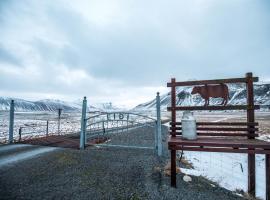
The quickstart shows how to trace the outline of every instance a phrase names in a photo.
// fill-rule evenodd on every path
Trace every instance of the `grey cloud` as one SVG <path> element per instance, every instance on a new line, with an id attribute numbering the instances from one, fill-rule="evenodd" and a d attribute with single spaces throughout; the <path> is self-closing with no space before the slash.
<path id="1" fill-rule="evenodd" d="M 16 66 L 27 61 L 39 68 L 48 80 L 40 80 L 39 84 L 43 91 L 49 92 L 53 91 L 67 93 L 71 90 L 79 95 L 88 91 L 80 86 L 76 88 L 67 88 L 58 84 L 55 73 L 54 68 L 58 66 L 63 66 L 71 70 L 80 69 L 96 80 L 104 80 L 104 85 L 99 88 L 106 87 L 112 90 L 111 83 L 117 82 L 119 87 L 129 87 L 166 86 L 166 81 L 173 76 L 180 80 L 234 77 L 243 76 L 245 72 L 252 71 L 258 76 L 265 78 L 270 77 L 269 70 L 270 40 L 270 5 L 268 1 L 237 0 L 203 1 L 116 1 L 115 4 L 119 4 L 122 12 L 115 16 L 109 24 L 102 26 L 94 23 L 79 11 L 70 6 L 72 1 L 49 1 L 44 2 L 40 4 L 34 1 L 27 0 L 27 8 L 21 4 L 0 4 L 0 10 L 7 10 L 11 9 L 19 15 L 22 22 L 25 20 L 32 23 L 27 23 L 25 29 L 34 33 L 34 37 L 24 38 L 19 41 L 32 51 L 39 58 L 35 61 L 27 54 L 22 61 L 17 59 L 16 52 L 12 54 L 4 49 L 0 50 L 0 61 L 10 62 Z M 7 25 L 10 20 L 16 20 L 12 15 L 5 16 L 6 12 L 2 12 L 1 18 Z M 31 88 L 23 77 L 20 81 L 20 90 L 27 90 Z M 99 94 L 99 90 L 91 83 L 85 83 L 85 88 L 90 88 Z M 20 27 L 3 27 L 11 31 L 20 31 Z M 36 27 L 42 27 L 46 29 L 40 34 Z M 10 77 L 6 77 L 4 84 L 8 86 Z M 13 38 L 6 35 L 9 40 Z M 1 44 L 6 43 L 0 39 Z M 34 86 L 31 91 L 35 90 Z"/>
<path id="2" fill-rule="evenodd" d="M 20 60 L 11 52 L 2 46 L 1 45 L 0 43 L 0 62 L 8 63 L 16 66 L 21 66 L 22 64 Z"/>

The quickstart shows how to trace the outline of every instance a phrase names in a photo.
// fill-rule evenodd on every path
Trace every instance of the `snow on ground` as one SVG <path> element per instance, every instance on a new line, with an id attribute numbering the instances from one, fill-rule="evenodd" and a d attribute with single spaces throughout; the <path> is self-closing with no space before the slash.
<path id="1" fill-rule="evenodd" d="M 247 185 L 248 181 L 247 168 L 247 154 L 225 153 L 203 152 L 192 152 L 184 151 L 184 157 L 193 165 L 194 169 L 181 169 L 182 172 L 190 175 L 201 176 L 208 178 L 208 179 L 217 183 L 221 186 L 232 191 L 239 190 L 247 191 L 248 186 Z M 265 155 L 256 155 L 256 196 L 265 199 Z"/>

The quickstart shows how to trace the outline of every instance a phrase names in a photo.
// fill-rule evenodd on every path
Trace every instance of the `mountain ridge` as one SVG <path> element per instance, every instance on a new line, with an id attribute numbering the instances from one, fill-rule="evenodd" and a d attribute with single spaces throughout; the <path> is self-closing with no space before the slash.
<path id="1" fill-rule="evenodd" d="M 0 110 L 9 110 L 10 106 L 11 100 L 14 100 L 15 104 L 14 106 L 16 111 L 55 111 L 59 109 L 63 109 L 63 111 L 70 112 L 81 112 L 82 106 L 82 101 L 76 100 L 78 101 L 70 102 L 54 99 L 45 99 L 36 101 L 32 101 L 26 100 L 19 98 L 4 97 L 0 97 Z M 111 103 L 100 103 L 98 104 L 90 105 L 89 104 L 87 109 L 90 111 L 102 111 L 100 112 L 109 111 L 120 110 L 120 108 L 116 107 Z"/>
<path id="2" fill-rule="evenodd" d="M 200 106 L 204 105 L 204 99 L 201 98 L 199 94 L 193 95 L 191 93 L 193 86 L 185 86 L 183 87 L 177 87 L 176 89 L 177 99 L 176 104 L 179 106 Z M 270 83 L 255 83 L 254 86 L 254 98 L 255 104 L 261 105 L 262 108 L 268 108 L 269 110 L 270 104 Z M 237 105 L 246 104 L 246 90 L 244 84 L 238 83 L 240 84 L 227 84 L 229 88 L 229 98 L 228 105 Z M 138 105 L 132 110 L 151 110 L 156 109 L 156 101 L 155 99 Z M 161 110 L 167 110 L 167 107 L 170 106 L 171 100 L 171 92 L 166 93 L 160 96 L 161 106 Z M 222 99 L 218 98 L 210 98 L 210 105 L 217 105 L 221 103 Z"/>

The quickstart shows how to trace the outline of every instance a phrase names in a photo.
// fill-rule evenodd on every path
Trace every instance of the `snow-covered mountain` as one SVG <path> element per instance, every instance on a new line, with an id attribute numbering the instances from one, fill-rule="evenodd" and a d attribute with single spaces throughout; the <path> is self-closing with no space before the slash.
<path id="1" fill-rule="evenodd" d="M 81 112 L 82 106 L 82 101 L 80 100 L 73 102 L 69 102 L 58 100 L 51 99 L 47 99 L 36 101 L 28 101 L 23 99 L 15 98 L 4 97 L 0 97 L 0 110 L 9 110 L 10 108 L 10 103 L 12 99 L 14 100 L 15 104 L 15 111 L 55 111 L 60 108 L 64 110 L 62 111 L 69 112 Z M 111 111 L 120 110 L 120 108 L 118 108 L 112 105 L 112 103 L 99 103 L 101 104 L 89 105 L 88 106 L 88 110 L 91 111 L 100 111 L 102 112 L 107 111 Z"/>
<path id="2" fill-rule="evenodd" d="M 190 95 L 193 87 L 189 86 L 184 87 L 178 87 L 176 92 L 177 94 L 177 99 L 176 104 L 180 106 L 195 106 L 204 105 L 204 100 L 198 94 L 194 95 Z M 254 92 L 255 104 L 261 105 L 261 108 L 270 108 L 270 83 L 258 83 L 254 85 Z M 246 104 L 246 92 L 245 85 L 241 84 L 227 84 L 229 88 L 229 98 L 228 105 L 235 105 Z M 156 101 L 155 99 L 137 106 L 132 110 L 150 110 L 156 108 Z M 161 109 L 166 110 L 168 105 L 170 107 L 171 99 L 171 94 L 169 91 L 168 93 L 160 96 L 161 102 Z M 216 105 L 221 103 L 223 99 L 215 98 L 211 98 L 210 105 Z"/>

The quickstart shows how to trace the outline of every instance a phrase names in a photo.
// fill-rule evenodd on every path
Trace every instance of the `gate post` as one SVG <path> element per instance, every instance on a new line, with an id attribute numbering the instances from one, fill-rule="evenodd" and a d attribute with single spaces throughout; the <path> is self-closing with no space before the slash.
<path id="1" fill-rule="evenodd" d="M 86 114 L 87 102 L 86 97 L 84 97 L 82 107 L 82 112 L 81 125 L 80 140 L 80 148 L 82 151 L 85 147 L 86 131 Z"/>
<path id="2" fill-rule="evenodd" d="M 10 112 L 9 125 L 9 143 L 13 143 L 13 139 L 14 127 L 14 100 L 11 100 L 10 108 Z"/>
<path id="3" fill-rule="evenodd" d="M 160 99 L 159 92 L 157 92 L 156 101 L 157 117 L 157 129 L 156 127 L 157 133 L 157 137 L 156 135 L 157 141 L 157 148 L 158 156 L 161 156 L 162 154 L 162 140 L 161 125 L 161 114 L 160 103 Z"/>

